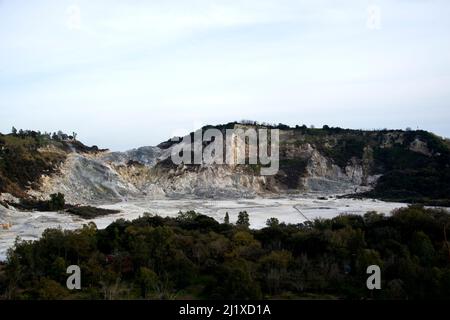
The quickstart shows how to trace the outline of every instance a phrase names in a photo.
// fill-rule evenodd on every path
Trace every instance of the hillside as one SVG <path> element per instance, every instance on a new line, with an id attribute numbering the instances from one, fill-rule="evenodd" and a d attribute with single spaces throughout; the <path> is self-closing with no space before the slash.
<path id="1" fill-rule="evenodd" d="M 58 167 L 66 160 L 69 153 L 78 152 L 87 154 L 99 151 L 97 147 L 88 147 L 73 138 L 61 132 L 52 136 L 48 133 L 43 134 L 36 131 L 25 131 L 21 130 L 7 135 L 0 134 L 0 193 L 8 193 L 20 198 L 27 197 L 27 191 L 33 189 L 39 188 L 42 175 L 52 175 L 58 171 Z"/>
<path id="2" fill-rule="evenodd" d="M 416 202 L 440 205 L 448 205 L 450 190 L 450 149 L 447 141 L 429 132 L 420 130 L 414 131 L 391 130 L 369 131 L 324 127 L 320 129 L 312 129 L 305 126 L 288 127 L 284 125 L 268 127 L 280 129 L 280 170 L 276 176 L 262 177 L 254 173 L 254 166 L 237 166 L 230 169 L 227 165 L 225 170 L 219 166 L 173 166 L 170 161 L 158 162 L 156 168 L 173 176 L 173 180 L 185 185 L 188 180 L 192 187 L 184 190 L 198 190 L 202 184 L 215 186 L 226 185 L 230 187 L 238 186 L 257 194 L 313 192 L 333 194 L 358 193 L 358 196 L 378 198 L 393 201 Z M 268 126 L 248 124 L 232 123 L 214 127 L 223 131 L 230 128 L 259 128 Z M 159 146 L 168 149 L 174 145 L 168 141 Z M 227 183 L 227 178 L 231 178 L 234 182 Z M 207 125 L 204 130 L 212 127 Z"/>
<path id="3" fill-rule="evenodd" d="M 0 192 L 22 197 L 48 198 L 50 194 L 60 192 L 65 194 L 68 202 L 90 204 L 126 200 L 130 198 L 178 198 L 183 197 L 230 198 L 298 194 L 314 192 L 323 195 L 336 195 L 353 194 L 353 196 L 372 197 L 387 200 L 442 205 L 450 205 L 450 149 L 447 141 L 429 132 L 392 130 L 369 131 L 324 127 L 320 129 L 312 129 L 305 126 L 290 127 L 283 125 L 271 126 L 252 123 L 232 123 L 224 125 L 208 126 L 201 129 L 216 128 L 222 131 L 233 128 L 259 128 L 266 127 L 280 129 L 280 171 L 274 176 L 259 176 L 260 165 L 174 165 L 169 157 L 177 143 L 169 140 L 154 147 L 144 147 L 124 152 L 110 152 L 93 147 L 89 148 L 71 137 L 60 138 L 31 131 L 19 134 L 0 135 Z"/>

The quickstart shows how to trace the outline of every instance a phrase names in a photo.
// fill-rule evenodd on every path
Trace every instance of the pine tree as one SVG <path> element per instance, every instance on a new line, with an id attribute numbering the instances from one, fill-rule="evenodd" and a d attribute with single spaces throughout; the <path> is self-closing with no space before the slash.
<path id="1" fill-rule="evenodd" d="M 224 219 L 224 223 L 226 224 L 230 224 L 230 220 L 228 212 L 226 212 Z"/>

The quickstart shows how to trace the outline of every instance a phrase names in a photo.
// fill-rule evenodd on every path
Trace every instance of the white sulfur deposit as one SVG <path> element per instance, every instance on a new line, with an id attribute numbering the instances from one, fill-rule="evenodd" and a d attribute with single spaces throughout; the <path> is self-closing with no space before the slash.
<path id="1" fill-rule="evenodd" d="M 220 200 L 187 199 L 179 200 L 168 199 L 162 200 L 140 200 L 123 202 L 101 206 L 102 208 L 122 210 L 120 213 L 89 220 L 85 220 L 75 216 L 64 213 L 52 212 L 24 212 L 7 209 L 0 205 L 0 223 L 10 223 L 11 227 L 7 229 L 0 229 L 0 260 L 5 260 L 8 248 L 13 246 L 16 237 L 26 240 L 35 240 L 39 238 L 44 230 L 48 228 L 76 229 L 91 221 L 95 223 L 98 228 L 104 228 L 114 221 L 121 218 L 132 220 L 146 213 L 175 217 L 179 211 L 193 210 L 212 217 L 221 223 L 227 211 L 230 216 L 230 221 L 235 222 L 240 211 L 248 211 L 252 228 L 264 228 L 267 218 L 276 217 L 280 222 L 291 223 L 301 223 L 305 221 L 304 216 L 311 220 L 315 218 L 330 218 L 342 214 L 363 214 L 369 211 L 375 211 L 382 213 L 389 214 L 393 209 L 406 206 L 400 203 L 390 203 L 372 200 L 337 199 L 333 198 L 326 200 L 317 200 L 317 194 L 313 197 L 283 198 L 267 198 Z M 302 212 L 296 210 L 294 206 Z"/>

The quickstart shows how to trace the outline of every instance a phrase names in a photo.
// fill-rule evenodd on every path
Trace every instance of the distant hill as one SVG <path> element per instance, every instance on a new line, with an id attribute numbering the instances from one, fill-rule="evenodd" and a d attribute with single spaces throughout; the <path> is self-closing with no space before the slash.
<path id="1" fill-rule="evenodd" d="M 276 125 L 260 124 L 247 121 L 243 123 L 234 122 L 223 125 L 207 126 L 201 129 L 215 128 L 223 131 L 233 128 L 280 128 L 280 170 L 275 176 L 259 176 L 260 165 L 174 165 L 169 158 L 171 150 L 178 142 L 169 140 L 154 147 L 144 147 L 125 152 L 110 152 L 87 146 L 67 135 L 62 137 L 30 131 L 0 136 L 0 192 L 7 192 L 19 197 L 31 196 L 45 198 L 52 193 L 63 192 L 70 203 L 84 203 L 118 201 L 135 197 L 147 197 L 152 198 L 167 197 L 172 198 L 189 196 L 215 198 L 267 196 L 315 192 L 326 195 L 345 195 L 379 198 L 385 200 L 448 206 L 450 202 L 450 150 L 448 141 L 429 132 L 420 130 L 386 130 L 370 131 L 325 127 L 318 129 L 301 126 L 291 127 L 281 124 Z"/>

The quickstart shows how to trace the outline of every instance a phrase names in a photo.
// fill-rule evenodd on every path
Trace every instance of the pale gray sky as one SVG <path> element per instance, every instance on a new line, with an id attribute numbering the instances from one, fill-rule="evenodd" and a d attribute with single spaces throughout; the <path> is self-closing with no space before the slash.
<path id="1" fill-rule="evenodd" d="M 450 0 L 404 0 L 376 1 L 354 0 L 246 0 L 175 0 L 169 1 L 57 0 L 0 0 L 0 132 L 9 132 L 11 127 L 49 131 L 76 131 L 83 142 L 117 150 L 156 144 L 176 134 L 182 134 L 207 123 L 213 124 L 245 119 L 291 124 L 327 125 L 357 128 L 423 128 L 450 137 Z"/>

